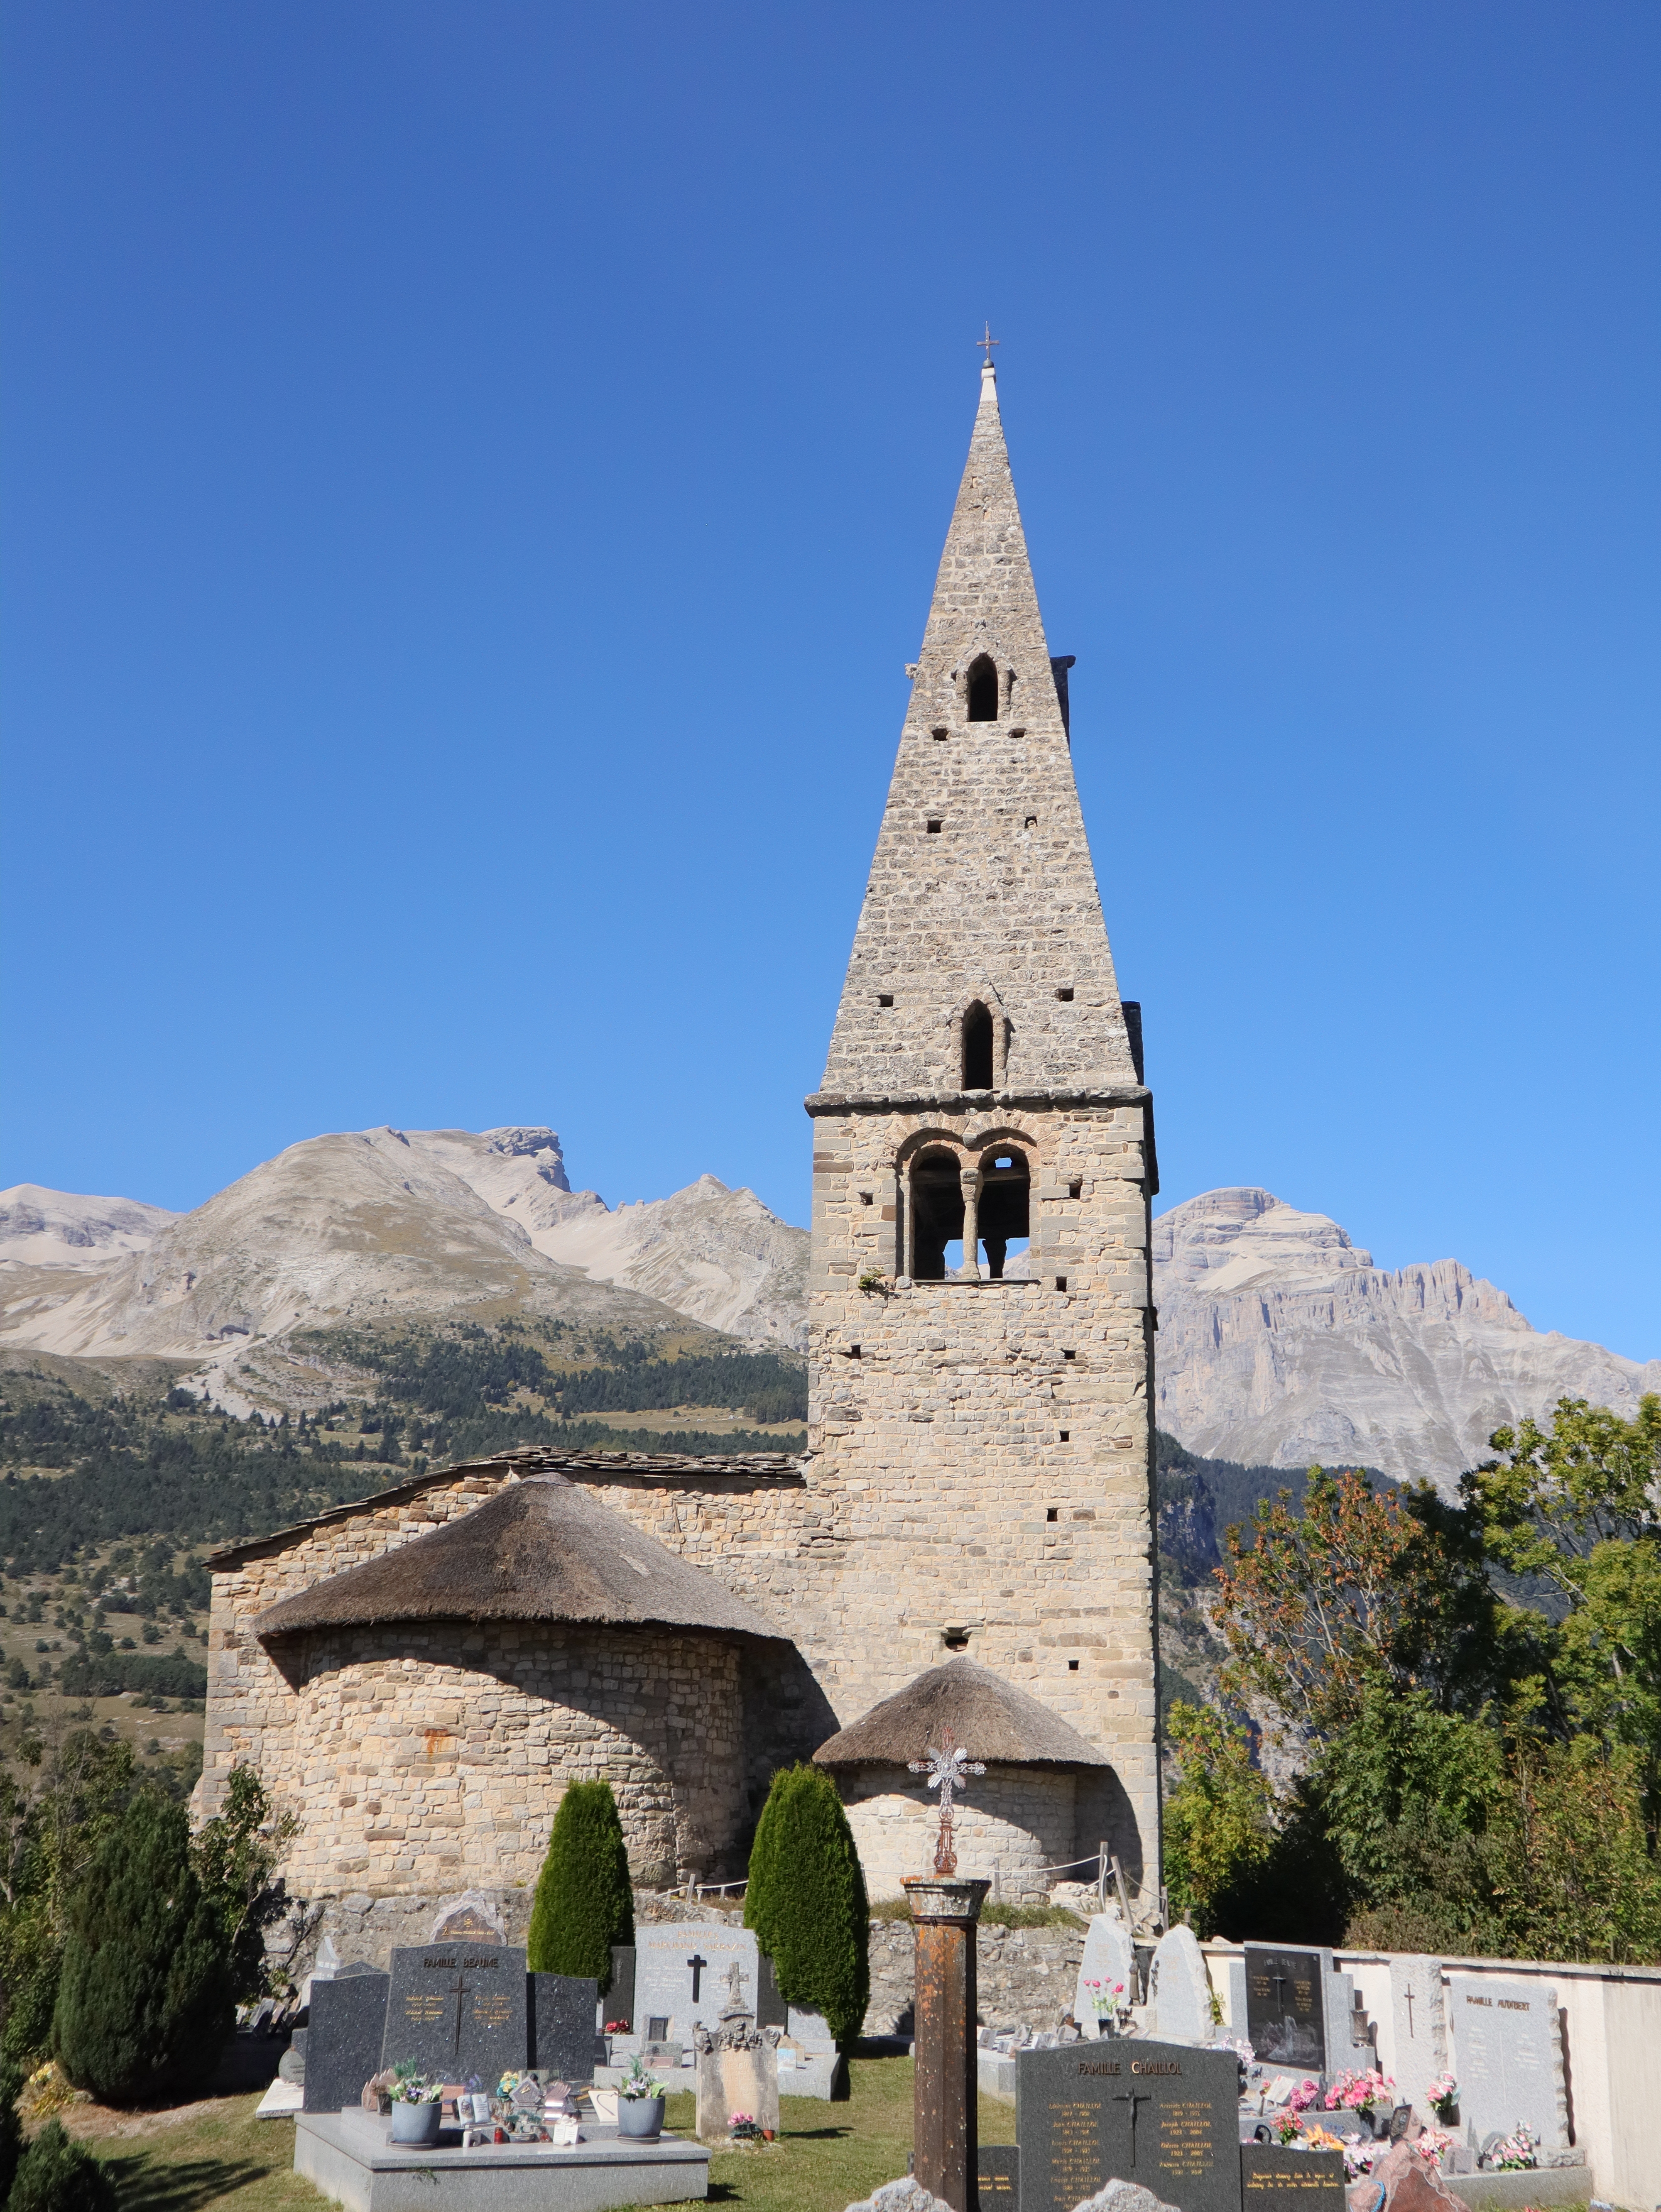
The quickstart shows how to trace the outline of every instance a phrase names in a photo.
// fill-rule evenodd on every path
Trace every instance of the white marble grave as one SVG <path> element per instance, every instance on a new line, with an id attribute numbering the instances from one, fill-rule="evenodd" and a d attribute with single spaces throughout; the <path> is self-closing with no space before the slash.
<path id="1" fill-rule="evenodd" d="M 1153 2018 L 1151 2033 L 1161 2041 L 1198 2046 L 1210 2043 L 1219 2032 L 1213 2021 L 1210 1985 L 1203 1957 L 1191 1928 L 1179 1924 L 1163 1936 L 1155 1949 L 1150 1974 L 1149 2004 Z"/>
<path id="2" fill-rule="evenodd" d="M 1124 1984 L 1123 2006 L 1129 2007 L 1136 2002 L 1134 1947 L 1130 1934 L 1117 1912 L 1104 1912 L 1090 1916 L 1073 2002 L 1073 2016 L 1086 2036 L 1092 2035 L 1097 2014 L 1092 1993 L 1086 1984 L 1093 1978 L 1110 1987 L 1116 1982 Z"/>
<path id="3" fill-rule="evenodd" d="M 1395 2078 L 1399 2100 L 1412 2104 L 1417 2122 L 1427 2126 L 1439 2125 L 1427 2099 L 1428 2085 L 1450 2067 L 1442 1960 L 1426 1954 L 1391 1954 L 1390 1970 Z"/>

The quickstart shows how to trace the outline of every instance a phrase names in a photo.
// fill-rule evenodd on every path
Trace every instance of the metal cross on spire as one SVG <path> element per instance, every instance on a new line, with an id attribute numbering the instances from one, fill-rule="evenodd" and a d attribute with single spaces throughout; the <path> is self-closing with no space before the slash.
<path id="1" fill-rule="evenodd" d="M 944 1728 L 940 1733 L 940 1748 L 927 1746 L 925 1759 L 908 1763 L 908 1771 L 927 1776 L 927 1787 L 940 1790 L 940 1824 L 934 1861 L 934 1873 L 940 1877 L 954 1876 L 957 1866 L 953 1839 L 953 1799 L 968 1777 L 985 1774 L 985 1763 L 970 1760 L 966 1751 L 955 1745 L 952 1730 Z"/>
<path id="2" fill-rule="evenodd" d="M 982 340 L 974 342 L 979 347 L 984 349 L 986 364 L 991 366 L 991 349 L 1001 342 L 992 337 L 989 329 L 989 320 L 984 323 L 984 335 Z"/>

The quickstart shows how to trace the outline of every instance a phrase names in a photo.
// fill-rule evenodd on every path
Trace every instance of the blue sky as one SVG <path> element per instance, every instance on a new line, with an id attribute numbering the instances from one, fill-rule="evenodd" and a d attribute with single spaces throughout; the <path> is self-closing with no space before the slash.
<path id="1" fill-rule="evenodd" d="M 816 1085 L 974 404 L 982 319 L 995 329 L 1006 421 L 1053 652 L 1074 653 L 1074 750 L 1123 987 L 1143 1000 L 1166 1202 L 1236 1182 L 1335 1215 L 1387 1266 L 1454 1255 L 1506 1287 L 1537 1325 L 1661 1354 L 1656 908 L 1661 477 L 1661 13 L 1645 4 L 1239 4 L 642 6 L 14 1 L 4 53 L 4 1089 L 0 1176 L 191 1206 L 281 1146 L 330 1127 L 553 1123 L 577 1181 L 617 1200 L 661 1194 L 707 1169 L 805 1220 L 809 1131 L 799 1102 Z"/>

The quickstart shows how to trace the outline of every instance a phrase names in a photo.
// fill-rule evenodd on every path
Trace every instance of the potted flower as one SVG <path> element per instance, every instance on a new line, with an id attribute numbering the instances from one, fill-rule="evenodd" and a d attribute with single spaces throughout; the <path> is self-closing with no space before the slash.
<path id="1" fill-rule="evenodd" d="M 1519 2124 L 1511 2133 L 1493 2145 L 1484 2162 L 1493 2170 L 1506 2171 L 1532 2169 L 1537 2166 L 1538 2140 L 1526 2125 Z"/>
<path id="2" fill-rule="evenodd" d="M 759 2139 L 762 2132 L 753 2115 L 742 2112 L 738 2112 L 729 2115 L 729 2138 L 735 2142 L 754 2142 Z"/>
<path id="3" fill-rule="evenodd" d="M 1436 2119 L 1445 2128 L 1457 2123 L 1458 2116 L 1458 2089 L 1457 2081 L 1451 2071 L 1445 2071 L 1429 2084 L 1426 2092 L 1427 2101 Z"/>
<path id="4" fill-rule="evenodd" d="M 411 2060 L 397 2063 L 392 2089 L 392 2142 L 409 2147 L 435 2147 L 439 2141 L 443 2083 L 424 2078 Z"/>
<path id="5" fill-rule="evenodd" d="M 1094 2009 L 1098 2039 L 1111 2035 L 1117 2031 L 1119 2009 L 1126 1995 L 1124 1982 L 1087 1978 L 1083 1984 Z"/>
<path id="6" fill-rule="evenodd" d="M 618 2124 L 620 2136 L 648 2140 L 656 2138 L 661 2130 L 666 2099 L 659 2084 L 636 2052 L 618 2090 Z"/>

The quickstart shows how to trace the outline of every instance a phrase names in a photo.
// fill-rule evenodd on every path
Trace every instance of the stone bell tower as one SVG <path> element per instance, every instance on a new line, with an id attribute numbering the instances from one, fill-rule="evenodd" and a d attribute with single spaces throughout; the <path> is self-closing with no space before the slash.
<path id="1" fill-rule="evenodd" d="M 1051 659 L 1043 627 L 989 362 L 875 853 L 813 1121 L 808 1485 L 824 1528 L 822 1598 L 794 1632 L 843 1722 L 958 1651 L 1032 1692 L 1108 1757 L 1100 1802 L 1079 1812 L 1077 1851 L 1109 1838 L 1131 1874 L 1157 1885 L 1159 1853 L 1149 1220 L 1156 1180 L 1151 1095 L 1142 1081 L 1139 1008 L 1120 998 L 1071 765 L 1066 659 Z"/>

